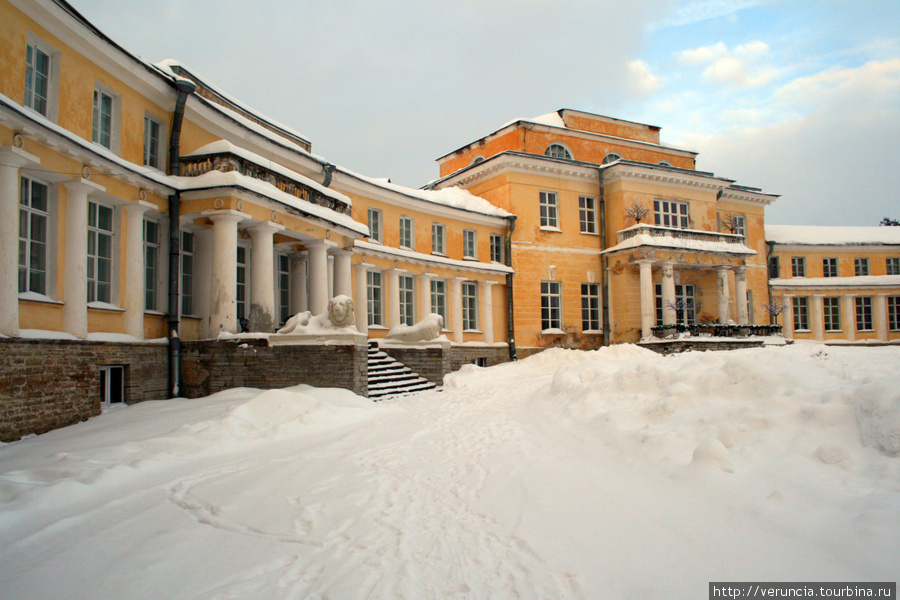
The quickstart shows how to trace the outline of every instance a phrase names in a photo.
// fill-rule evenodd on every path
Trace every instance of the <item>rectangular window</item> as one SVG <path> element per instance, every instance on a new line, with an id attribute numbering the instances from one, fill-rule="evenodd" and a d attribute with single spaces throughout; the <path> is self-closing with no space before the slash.
<path id="1" fill-rule="evenodd" d="M 870 274 L 869 267 L 869 258 L 864 258 L 858 257 L 854 259 L 855 275 L 858 276 L 867 276 Z"/>
<path id="2" fill-rule="evenodd" d="M 49 185 L 22 176 L 20 183 L 18 282 L 18 292 L 35 292 L 43 295 L 47 294 L 49 206 Z"/>
<path id="3" fill-rule="evenodd" d="M 504 237 L 498 234 L 490 234 L 490 244 L 491 262 L 504 263 Z"/>
<path id="4" fill-rule="evenodd" d="M 581 283 L 582 305 L 582 329 L 585 331 L 597 331 L 601 330 L 600 313 L 600 285 L 597 283 Z"/>
<path id="5" fill-rule="evenodd" d="M 654 206 L 655 224 L 660 226 L 667 227 L 687 229 L 690 223 L 688 203 L 664 200 L 660 199 L 654 199 Z"/>
<path id="6" fill-rule="evenodd" d="M 462 282 L 463 330 L 478 330 L 477 307 L 478 302 L 477 291 L 477 284 L 474 282 Z"/>
<path id="7" fill-rule="evenodd" d="M 593 234 L 597 233 L 596 220 L 596 209 L 595 198 L 586 196 L 579 196 L 579 209 L 580 229 L 581 233 Z"/>
<path id="8" fill-rule="evenodd" d="M 286 254 L 277 254 L 277 277 L 278 321 L 279 325 L 285 323 L 291 316 L 290 273 L 290 257 Z"/>
<path id="9" fill-rule="evenodd" d="M 823 308 L 824 328 L 826 332 L 841 331 L 840 306 L 841 297 L 823 297 Z"/>
<path id="10" fill-rule="evenodd" d="M 400 217 L 399 226 L 400 247 L 414 250 L 414 229 L 413 220 L 407 217 Z"/>
<path id="11" fill-rule="evenodd" d="M 446 328 L 448 324 L 447 311 L 447 288 L 445 280 L 437 279 L 430 280 L 431 296 L 431 313 L 438 314 L 442 316 L 444 320 L 444 327 Z"/>
<path id="12" fill-rule="evenodd" d="M 834 257 L 827 258 L 823 258 L 823 277 L 838 277 L 838 259 Z"/>
<path id="13" fill-rule="evenodd" d="M 731 215 L 731 225 L 732 233 L 745 237 L 746 237 L 746 228 L 745 217 L 742 215 Z"/>
<path id="14" fill-rule="evenodd" d="M 100 367 L 100 384 L 101 402 L 105 404 L 118 403 L 124 402 L 125 398 L 125 365 L 107 365 Z"/>
<path id="15" fill-rule="evenodd" d="M 677 324 L 688 325 L 693 325 L 696 321 L 696 306 L 695 285 L 687 285 L 677 284 L 675 287 L 675 297 L 674 306 L 670 307 L 675 312 Z M 656 325 L 663 325 L 663 311 L 662 288 L 662 284 L 655 284 Z"/>
<path id="16" fill-rule="evenodd" d="M 33 43 L 28 43 L 26 50 L 26 71 L 24 105 L 44 116 L 49 116 L 49 104 L 51 69 L 52 62 L 50 53 L 46 52 Z"/>
<path id="17" fill-rule="evenodd" d="M 770 279 L 776 279 L 780 277 L 780 261 L 778 256 L 770 256 L 768 263 L 768 275 Z"/>
<path id="18" fill-rule="evenodd" d="M 112 150 L 113 138 L 113 127 L 114 105 L 115 99 L 113 95 L 107 91 L 98 87 L 94 89 L 93 112 L 92 141 L 101 145 Z"/>
<path id="19" fill-rule="evenodd" d="M 900 296 L 887 296 L 888 320 L 889 330 L 894 331 L 900 330 Z"/>
<path id="20" fill-rule="evenodd" d="M 153 311 L 158 310 L 159 274 L 160 245 L 159 238 L 159 222 L 145 219 L 143 231 L 145 279 L 145 304 L 144 309 Z"/>
<path id="21" fill-rule="evenodd" d="M 382 233 L 382 211 L 377 209 L 369 208 L 368 211 L 368 217 L 369 237 L 370 241 L 379 242 L 383 242 Z"/>
<path id="22" fill-rule="evenodd" d="M 541 281 L 541 325 L 542 331 L 555 330 L 562 330 L 561 292 L 560 281 Z"/>
<path id="23" fill-rule="evenodd" d="M 540 191 L 540 227 L 558 228 L 558 201 L 556 192 Z"/>
<path id="24" fill-rule="evenodd" d="M 442 255 L 446 255 L 446 234 L 445 225 L 438 223 L 432 223 L 432 253 Z"/>
<path id="25" fill-rule="evenodd" d="M 795 257 L 797 256 L 791 258 L 792 277 L 806 277 L 806 266 L 805 257 Z"/>
<path id="26" fill-rule="evenodd" d="M 378 271 L 367 271 L 367 300 L 368 326 L 383 326 L 384 322 L 383 301 L 384 297 L 383 280 L 383 273 Z"/>
<path id="27" fill-rule="evenodd" d="M 900 257 L 887 257 L 886 260 L 886 275 L 900 275 Z"/>
<path id="28" fill-rule="evenodd" d="M 161 136 L 163 126 L 160 121 L 148 115 L 145 115 L 144 124 L 144 153 L 143 164 L 162 171 Z"/>
<path id="29" fill-rule="evenodd" d="M 194 234 L 189 231 L 182 231 L 181 258 L 181 303 L 183 315 L 194 315 L 193 300 L 193 281 L 194 259 Z"/>
<path id="30" fill-rule="evenodd" d="M 856 327 L 857 331 L 870 331 L 874 329 L 873 324 L 872 297 L 862 296 L 855 297 Z"/>
<path id="31" fill-rule="evenodd" d="M 477 259 L 477 240 L 476 231 L 465 229 L 463 231 L 463 258 Z"/>
<path id="32" fill-rule="evenodd" d="M 87 284 L 88 302 L 100 302 L 111 303 L 112 281 L 113 237 L 113 218 L 114 212 L 112 208 L 101 204 L 90 202 L 88 216 L 88 245 Z"/>
<path id="33" fill-rule="evenodd" d="M 808 297 L 802 297 L 796 296 L 792 298 L 793 326 L 794 331 L 810 331 L 809 320 L 809 304 Z"/>
<path id="34" fill-rule="evenodd" d="M 248 318 L 247 301 L 247 267 L 248 261 L 247 252 L 247 248 L 243 246 L 238 246 L 236 250 L 237 255 L 236 292 L 236 297 L 237 315 L 238 321 Z M 244 326 L 241 326 L 242 331 Z"/>
<path id="35" fill-rule="evenodd" d="M 415 323 L 414 300 L 414 277 L 406 275 L 400 275 L 398 278 L 400 307 L 400 324 L 411 326 Z"/>

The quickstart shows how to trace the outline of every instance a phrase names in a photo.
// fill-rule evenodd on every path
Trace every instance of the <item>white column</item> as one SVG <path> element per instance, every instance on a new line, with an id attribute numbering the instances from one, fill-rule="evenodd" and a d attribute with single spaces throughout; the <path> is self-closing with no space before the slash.
<path id="1" fill-rule="evenodd" d="M 369 265 L 365 263 L 359 263 L 353 267 L 355 273 L 356 287 L 355 299 L 354 300 L 356 319 L 356 325 L 359 332 L 368 335 L 368 317 L 367 274 Z"/>
<path id="2" fill-rule="evenodd" d="M 417 283 L 419 295 L 417 316 L 419 321 L 420 321 L 428 315 L 431 314 L 431 286 L 430 284 L 433 274 L 428 273 L 425 273 L 417 275 Z"/>
<path id="3" fill-rule="evenodd" d="M 337 249 L 333 251 L 334 258 L 333 271 L 333 288 L 334 296 L 342 295 L 353 298 L 352 287 L 351 262 L 353 252 L 342 249 Z"/>
<path id="4" fill-rule="evenodd" d="M 308 310 L 315 315 L 324 314 L 327 310 L 327 306 L 330 298 L 328 288 L 328 258 L 326 241 L 321 241 L 306 243 L 309 254 L 309 274 L 308 281 L 309 303 Z"/>
<path id="5" fill-rule="evenodd" d="M 874 303 L 874 318 L 877 335 L 877 339 L 881 341 L 888 341 L 887 295 L 888 294 L 879 294 L 875 296 Z"/>
<path id="6" fill-rule="evenodd" d="M 327 266 L 327 295 L 329 299 L 333 298 L 335 296 L 334 287 L 334 256 L 330 254 L 326 254 Z"/>
<path id="7" fill-rule="evenodd" d="M 277 324 L 274 289 L 275 284 L 274 265 L 274 233 L 285 228 L 275 223 L 269 222 L 250 227 L 251 243 L 250 288 L 249 320 L 250 324 L 250 331 L 271 333 Z"/>
<path id="8" fill-rule="evenodd" d="M 749 324 L 749 315 L 747 299 L 746 267 L 735 267 L 735 295 L 737 323 L 741 325 Z"/>
<path id="9" fill-rule="evenodd" d="M 303 252 L 293 252 L 289 255 L 290 265 L 290 288 L 291 304 L 290 311 L 292 315 L 308 310 L 307 283 L 307 255 Z"/>
<path id="10" fill-rule="evenodd" d="M 494 344 L 494 338 L 493 309 L 492 287 L 496 283 L 492 281 L 480 281 L 481 319 L 481 327 L 483 334 L 483 341 L 487 344 Z"/>
<path id="11" fill-rule="evenodd" d="M 77 337 L 83 339 L 87 337 L 88 330 L 87 315 L 87 256 L 88 234 L 88 197 L 90 193 L 106 189 L 83 178 L 64 183 L 67 193 L 66 212 L 64 296 L 65 302 L 63 309 L 63 330 Z"/>
<path id="12" fill-rule="evenodd" d="M 785 304 L 785 308 L 783 312 L 783 323 L 782 334 L 787 339 L 793 339 L 794 337 L 793 302 L 792 301 L 793 295 L 785 294 L 781 298 Z"/>
<path id="13" fill-rule="evenodd" d="M 400 307 L 399 284 L 399 278 L 401 270 L 395 268 L 387 271 L 388 319 L 388 328 L 392 329 L 400 325 Z"/>
<path id="14" fill-rule="evenodd" d="M 846 332 L 846 339 L 850 341 L 856 341 L 856 320 L 855 299 L 855 295 L 843 295 L 844 329 Z"/>
<path id="15" fill-rule="evenodd" d="M 655 319 L 655 309 L 654 294 L 652 278 L 652 260 L 637 260 L 640 271 L 640 303 L 641 325 L 641 338 L 648 338 L 652 336 L 652 329 Z"/>
<path id="16" fill-rule="evenodd" d="M 824 341 L 824 335 L 823 302 L 823 294 L 815 294 L 812 296 L 811 319 L 811 329 L 813 333 L 813 339 L 819 341 Z"/>
<path id="17" fill-rule="evenodd" d="M 235 333 L 237 329 L 237 254 L 238 224 L 245 216 L 234 211 L 224 211 L 208 215 L 213 223 L 213 251 L 210 305 L 210 336 L 214 337 L 223 332 Z"/>
<path id="18" fill-rule="evenodd" d="M 662 297 L 663 325 L 672 325 L 676 323 L 677 316 L 674 305 L 676 300 L 673 263 L 669 261 L 662 263 Z"/>
<path id="19" fill-rule="evenodd" d="M 458 344 L 462 344 L 464 340 L 463 331 L 462 283 L 466 279 L 461 277 L 455 277 L 450 280 L 451 312 L 451 321 L 453 341 Z"/>
<path id="20" fill-rule="evenodd" d="M 39 164 L 38 158 L 14 146 L 0 147 L 0 335 L 15 337 L 19 335 L 18 284 L 19 186 L 19 168 L 31 164 Z"/>
<path id="21" fill-rule="evenodd" d="M 717 287 L 718 309 L 719 314 L 718 321 L 721 325 L 727 323 L 729 319 L 729 292 L 727 276 L 730 269 L 727 267 L 721 266 L 716 268 L 717 276 Z"/>
<path id="22" fill-rule="evenodd" d="M 125 205 L 126 217 L 125 301 L 125 333 L 139 339 L 144 339 L 145 281 L 145 269 L 143 239 L 143 218 L 145 213 L 156 206 L 143 201 L 135 201 Z M 164 262 L 160 256 L 160 263 Z"/>
<path id="23" fill-rule="evenodd" d="M 211 288 L 211 275 L 213 268 L 213 233 L 211 229 L 198 229 L 193 231 L 194 237 L 193 307 L 193 313 L 201 319 L 199 334 L 202 339 L 209 338 L 210 329 L 209 325 Z"/>

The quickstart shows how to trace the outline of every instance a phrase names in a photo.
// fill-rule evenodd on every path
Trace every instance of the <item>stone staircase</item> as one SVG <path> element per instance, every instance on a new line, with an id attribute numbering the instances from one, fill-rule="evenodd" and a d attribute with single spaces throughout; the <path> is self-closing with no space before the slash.
<path id="1" fill-rule="evenodd" d="M 374 401 L 393 396 L 409 394 L 437 388 L 435 384 L 423 378 L 401 363 L 395 360 L 380 350 L 376 342 L 370 340 L 368 350 L 368 397 Z"/>

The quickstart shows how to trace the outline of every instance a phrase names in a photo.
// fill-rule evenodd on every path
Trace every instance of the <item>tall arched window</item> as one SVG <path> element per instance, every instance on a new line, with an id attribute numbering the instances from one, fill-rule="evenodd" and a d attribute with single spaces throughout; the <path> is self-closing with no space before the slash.
<path id="1" fill-rule="evenodd" d="M 610 153 L 605 156 L 603 160 L 603 164 L 608 164 L 615 161 L 620 160 L 621 160 L 621 156 L 615 153 Z"/>
<path id="2" fill-rule="evenodd" d="M 560 143 L 554 143 L 549 145 L 545 151 L 545 155 L 553 158 L 557 158 L 567 160 L 571 160 L 572 156 L 568 149 Z"/>

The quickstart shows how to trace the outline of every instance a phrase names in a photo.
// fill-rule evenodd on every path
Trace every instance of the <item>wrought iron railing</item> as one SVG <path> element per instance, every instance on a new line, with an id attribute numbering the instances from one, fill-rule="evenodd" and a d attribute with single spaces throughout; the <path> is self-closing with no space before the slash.
<path id="1" fill-rule="evenodd" d="M 696 324 L 690 325 L 682 324 L 660 325 L 651 328 L 654 336 L 660 338 L 673 337 L 687 332 L 692 336 L 733 337 L 766 336 L 782 334 L 782 325 L 772 324 L 761 325 L 755 324 L 723 324 L 713 323 L 711 324 Z"/>
<path id="2" fill-rule="evenodd" d="M 325 207 L 345 215 L 350 215 L 351 208 L 349 204 L 338 199 L 323 194 L 307 184 L 282 173 L 263 166 L 243 157 L 227 152 L 194 156 L 181 157 L 181 174 L 188 177 L 195 177 L 214 170 L 222 172 L 237 172 L 243 175 L 268 182 L 283 192 L 317 205 Z"/>

